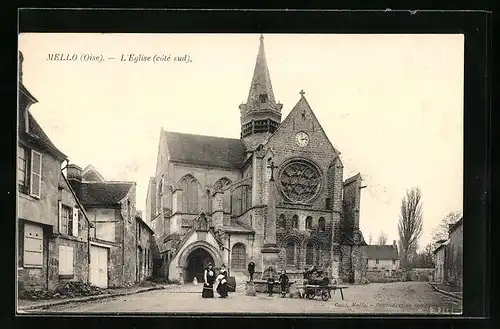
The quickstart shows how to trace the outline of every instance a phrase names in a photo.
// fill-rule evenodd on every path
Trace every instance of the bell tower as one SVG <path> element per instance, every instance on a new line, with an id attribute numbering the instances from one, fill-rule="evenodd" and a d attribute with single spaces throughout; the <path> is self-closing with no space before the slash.
<path id="1" fill-rule="evenodd" d="M 269 72 L 265 55 L 264 42 L 264 38 L 261 34 L 259 48 L 253 76 L 250 87 L 248 98 L 246 103 L 240 105 L 241 137 L 248 147 L 252 150 L 261 143 L 265 143 L 267 139 L 277 128 L 281 121 L 281 110 L 283 105 L 275 101 Z"/>

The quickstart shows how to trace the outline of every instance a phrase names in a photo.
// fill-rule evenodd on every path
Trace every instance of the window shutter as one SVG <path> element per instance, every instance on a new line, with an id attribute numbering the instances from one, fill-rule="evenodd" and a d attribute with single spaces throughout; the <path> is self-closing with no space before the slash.
<path id="1" fill-rule="evenodd" d="M 74 274 L 73 257 L 73 247 L 60 245 L 59 248 L 59 275 L 72 275 Z"/>
<path id="2" fill-rule="evenodd" d="M 72 235 L 76 237 L 78 237 L 79 233 L 79 213 L 78 208 L 73 208 L 73 214 L 72 231 Z"/>
<path id="3" fill-rule="evenodd" d="M 66 261 L 67 259 L 66 266 L 67 274 L 72 275 L 74 274 L 74 270 L 73 255 L 73 247 L 67 247 L 66 254 Z"/>
<path id="4" fill-rule="evenodd" d="M 40 198 L 41 192 L 41 184 L 42 162 L 42 154 L 31 149 L 31 170 L 30 191 L 30 195 L 37 198 Z"/>
<path id="5" fill-rule="evenodd" d="M 65 246 L 59 246 L 59 260 L 58 258 L 59 263 L 58 267 L 59 273 L 59 275 L 63 275 L 66 274 L 66 250 Z"/>
<path id="6" fill-rule="evenodd" d="M 58 229 L 59 233 L 63 233 L 61 232 L 62 228 L 62 201 L 58 201 Z"/>

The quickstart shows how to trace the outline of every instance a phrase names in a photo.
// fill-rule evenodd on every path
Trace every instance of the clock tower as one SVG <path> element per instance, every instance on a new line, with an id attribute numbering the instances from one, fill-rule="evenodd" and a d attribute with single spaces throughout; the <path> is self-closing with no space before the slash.
<path id="1" fill-rule="evenodd" d="M 265 55 L 264 42 L 264 38 L 261 34 L 258 53 L 254 71 L 247 100 L 247 102 L 239 106 L 240 111 L 241 137 L 249 150 L 254 150 L 258 145 L 266 142 L 270 135 L 274 133 L 281 122 L 281 109 L 284 106 L 275 100 L 268 68 Z"/>

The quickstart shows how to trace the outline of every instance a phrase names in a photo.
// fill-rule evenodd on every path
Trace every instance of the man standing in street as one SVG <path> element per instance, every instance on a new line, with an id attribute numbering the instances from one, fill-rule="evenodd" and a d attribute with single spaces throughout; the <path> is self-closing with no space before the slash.
<path id="1" fill-rule="evenodd" d="M 250 281 L 253 281 L 253 277 L 255 270 L 255 264 L 252 259 L 248 264 L 248 268 L 247 268 L 249 273 Z"/>

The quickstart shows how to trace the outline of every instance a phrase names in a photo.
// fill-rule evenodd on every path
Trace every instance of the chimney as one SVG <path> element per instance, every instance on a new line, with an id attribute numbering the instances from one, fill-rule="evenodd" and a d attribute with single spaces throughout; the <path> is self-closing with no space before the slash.
<path id="1" fill-rule="evenodd" d="M 78 166 L 74 164 L 69 164 L 67 167 L 67 174 L 68 180 L 73 180 L 81 182 L 82 180 L 82 169 Z"/>
<path id="2" fill-rule="evenodd" d="M 396 249 L 397 247 L 397 241 L 395 240 L 393 240 L 393 245 Z"/>
<path id="3" fill-rule="evenodd" d="M 19 51 L 18 66 L 19 76 L 18 78 L 21 83 L 22 83 L 23 71 L 22 64 L 23 66 L 23 61 L 24 59 L 21 51 Z"/>

